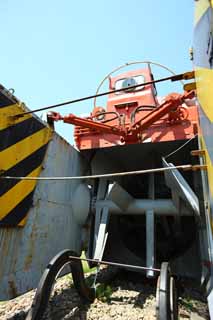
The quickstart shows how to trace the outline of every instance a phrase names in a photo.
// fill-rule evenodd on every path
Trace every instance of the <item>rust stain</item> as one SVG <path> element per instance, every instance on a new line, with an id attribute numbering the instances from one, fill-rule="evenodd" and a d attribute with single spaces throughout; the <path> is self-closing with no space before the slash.
<path id="1" fill-rule="evenodd" d="M 32 229 L 30 235 L 28 239 L 29 245 L 28 255 L 26 256 L 24 264 L 24 271 L 26 271 L 30 269 L 33 259 L 35 247 L 35 243 L 37 235 L 38 230 L 36 222 L 36 220 L 32 226 Z M 36 212 L 39 208 L 39 201 L 36 208 Z"/>
<path id="2" fill-rule="evenodd" d="M 29 255 L 28 254 L 25 260 L 24 269 L 26 272 L 30 267 L 32 263 L 33 257 L 31 252 Z"/>
<path id="3" fill-rule="evenodd" d="M 13 280 L 9 280 L 8 282 L 9 288 L 9 290 L 11 298 L 14 298 L 18 296 L 18 294 L 17 289 Z"/>

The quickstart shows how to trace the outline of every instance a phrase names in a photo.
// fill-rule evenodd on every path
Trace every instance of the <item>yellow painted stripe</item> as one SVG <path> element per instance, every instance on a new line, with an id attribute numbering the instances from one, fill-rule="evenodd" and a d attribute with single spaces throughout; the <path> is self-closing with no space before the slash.
<path id="1" fill-rule="evenodd" d="M 200 137 L 201 141 L 201 148 L 205 150 L 205 161 L 207 165 L 207 170 L 209 186 L 209 191 L 210 191 L 209 195 L 212 199 L 213 197 L 213 167 L 210 156 L 209 156 L 207 147 L 206 146 L 205 142 L 203 138 L 204 137 Z M 209 213 L 208 211 L 211 227 L 212 233 L 213 235 L 213 218 L 211 214 L 210 207 L 209 209 Z"/>
<path id="2" fill-rule="evenodd" d="M 0 108 L 0 130 L 2 130 L 10 126 L 14 125 L 32 117 L 32 115 L 30 114 L 24 116 L 16 119 L 16 118 L 12 117 L 16 114 L 26 111 L 20 104 L 15 104 L 2 108 Z"/>
<path id="3" fill-rule="evenodd" d="M 16 165 L 18 163 L 37 150 L 44 145 L 50 140 L 52 132 L 49 128 L 44 128 L 22 140 L 8 148 L 0 152 L 0 170 L 7 170 L 12 167 Z"/>
<path id="4" fill-rule="evenodd" d="M 25 226 L 27 219 L 28 218 L 26 214 L 26 217 L 22 220 L 19 222 L 17 226 L 21 227 Z"/>
<path id="5" fill-rule="evenodd" d="M 208 169 L 208 175 L 209 185 L 210 191 L 213 197 L 213 168 L 212 164 L 211 159 L 208 153 L 208 149 L 202 136 L 201 141 L 202 150 L 203 148 L 205 151 L 205 161 L 207 165 Z"/>
<path id="6" fill-rule="evenodd" d="M 194 25 L 196 25 L 199 21 L 208 8 L 212 5 L 212 0 L 211 0 L 211 4 L 209 0 L 200 0 L 195 2 L 195 10 Z"/>
<path id="7" fill-rule="evenodd" d="M 200 68 L 196 68 L 195 71 L 196 79 L 197 93 L 199 101 L 203 110 L 211 122 L 213 122 L 213 89 L 212 91 L 213 85 L 213 71 L 212 69 Z"/>
<path id="8" fill-rule="evenodd" d="M 30 192 L 32 192 L 36 184 L 36 180 L 22 180 L 2 196 L 0 198 L 0 206 L 1 210 L 0 211 L 0 219 L 4 218 L 7 214 L 17 206 Z M 38 176 L 41 170 L 42 166 L 39 166 L 39 167 L 32 171 L 27 177 L 29 177 Z"/>

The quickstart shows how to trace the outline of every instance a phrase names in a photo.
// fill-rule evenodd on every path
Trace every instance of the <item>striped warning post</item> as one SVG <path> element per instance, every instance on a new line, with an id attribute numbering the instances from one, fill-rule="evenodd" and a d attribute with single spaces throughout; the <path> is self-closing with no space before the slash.
<path id="1" fill-rule="evenodd" d="M 213 143 L 212 139 L 213 135 L 213 110 L 212 106 L 213 102 L 213 92 L 212 88 L 213 86 L 213 0 L 200 0 L 195 2 L 195 14 L 194 29 L 193 52 L 193 59 L 195 70 L 197 92 L 200 108 L 199 110 L 201 131 L 200 140 L 201 148 L 206 150 L 204 161 L 208 168 L 207 174 L 208 174 L 209 193 L 205 195 L 211 204 L 213 197 Z M 209 207 L 209 219 L 211 226 L 212 236 L 213 234 L 213 215 Z"/>
<path id="2" fill-rule="evenodd" d="M 20 176 L 37 176 L 41 173 L 43 159 L 44 159 L 48 143 L 51 139 L 52 133 L 51 129 L 43 123 L 36 117 L 30 114 L 18 118 L 14 118 L 14 115 L 28 110 L 22 104 L 17 101 L 15 97 L 6 93 L 6 90 L 2 87 L 0 87 L 0 172 L 5 175 Z M 10 227 L 25 226 L 27 214 L 32 204 L 34 189 L 35 191 L 36 181 L 11 181 L 1 180 L 0 187 L 0 227 Z"/>

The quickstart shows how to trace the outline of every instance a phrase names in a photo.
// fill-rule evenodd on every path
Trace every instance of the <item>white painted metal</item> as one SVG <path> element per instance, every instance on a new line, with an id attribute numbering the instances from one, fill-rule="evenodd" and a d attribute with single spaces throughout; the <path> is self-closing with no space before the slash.
<path id="1" fill-rule="evenodd" d="M 200 215 L 199 202 L 198 198 L 187 182 L 181 174 L 177 169 L 174 169 L 175 170 L 165 171 L 164 173 L 167 186 L 170 188 L 175 195 L 175 198 L 179 197 L 180 198 L 193 210 L 197 217 L 201 216 Z M 174 166 L 175 167 L 172 163 L 167 163 L 165 159 L 163 158 L 162 157 L 163 165 L 166 168 Z"/>
<path id="2" fill-rule="evenodd" d="M 164 215 L 162 216 L 169 215 L 167 216 L 179 215 L 179 213 L 177 209 L 174 205 L 172 200 L 170 199 L 157 199 L 153 200 L 147 199 L 134 199 L 130 204 L 127 209 L 126 211 L 122 211 L 113 201 L 109 200 L 100 200 L 96 202 L 97 207 L 102 207 L 107 206 L 109 209 L 110 214 L 127 215 L 138 215 L 145 214 L 147 210 L 148 211 L 150 210 L 154 210 L 155 214 L 160 215 Z M 182 215 L 189 216 L 193 215 L 193 211 L 189 211 L 186 207 L 185 210 L 181 212 Z"/>
<path id="3" fill-rule="evenodd" d="M 73 193 L 72 202 L 71 201 L 73 215 L 75 220 L 78 224 L 83 226 L 85 222 L 86 221 L 90 210 L 91 200 L 91 196 L 89 188 L 86 183 L 79 183 L 75 189 Z"/>
<path id="4" fill-rule="evenodd" d="M 101 219 L 102 212 L 103 206 L 98 206 L 96 205 L 95 207 L 95 221 L 94 232 L 93 249 L 93 258 L 96 248 L 98 235 Z M 105 179 L 101 179 L 99 182 L 98 190 L 97 195 L 97 200 L 100 200 L 98 199 L 104 200 L 107 194 L 108 188 L 108 181 Z M 97 205 L 97 201 L 96 202 Z"/>
<path id="5" fill-rule="evenodd" d="M 154 267 L 155 261 L 155 213 L 153 209 L 151 210 L 147 210 L 146 213 L 146 266 L 152 268 Z M 149 176 L 149 188 L 148 193 L 149 199 L 150 199 L 154 200 L 155 196 L 155 195 L 154 174 L 152 172 Z M 146 274 L 148 278 L 149 277 L 153 277 L 154 275 L 154 271 L 152 270 L 147 270 Z"/>
<path id="6" fill-rule="evenodd" d="M 154 268 L 155 259 L 154 255 L 155 247 L 155 230 L 154 225 L 155 221 L 154 212 L 153 210 L 148 210 L 146 213 L 146 267 L 149 268 Z M 154 275 L 154 271 L 152 270 L 147 270 L 146 273 L 147 277 L 153 277 Z"/>
<path id="7" fill-rule="evenodd" d="M 112 201 L 123 211 L 127 211 L 127 210 L 129 206 L 133 200 L 134 198 L 125 190 L 117 183 L 114 183 L 112 188 L 111 190 L 108 198 Z"/>
<path id="8" fill-rule="evenodd" d="M 102 214 L 100 223 L 98 233 L 94 255 L 93 259 L 100 260 L 101 260 L 103 255 L 107 237 L 108 236 L 107 232 L 107 228 L 109 217 L 109 211 L 107 207 L 104 207 L 102 211 Z"/>

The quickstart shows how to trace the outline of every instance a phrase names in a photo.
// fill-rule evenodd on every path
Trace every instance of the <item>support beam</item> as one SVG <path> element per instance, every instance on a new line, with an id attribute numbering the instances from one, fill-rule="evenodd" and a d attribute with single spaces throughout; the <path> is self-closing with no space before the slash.
<path id="1" fill-rule="evenodd" d="M 104 206 L 104 203 L 103 205 L 96 205 L 95 216 L 94 236 L 93 245 L 93 251 L 92 256 L 94 256 L 94 254 L 97 242 L 98 235 L 101 219 L 102 214 L 102 210 Z M 109 183 L 108 183 L 107 179 L 101 179 L 99 182 L 98 190 L 97 195 L 97 200 L 100 200 L 104 202 L 107 194 L 108 192 Z M 95 203 L 97 204 L 97 202 Z"/>
<path id="2" fill-rule="evenodd" d="M 148 210 L 146 213 L 146 267 L 148 268 L 152 268 L 154 267 L 155 259 L 155 226 L 154 211 L 152 210 Z M 152 270 L 147 270 L 146 273 L 147 277 L 153 277 L 154 275 L 154 271 Z"/>
<path id="3" fill-rule="evenodd" d="M 107 232 L 107 228 L 109 217 L 109 211 L 107 207 L 104 207 L 102 211 L 101 221 L 99 227 L 98 234 L 96 242 L 96 246 L 94 251 L 94 255 L 93 259 L 101 260 L 103 255 L 104 250 L 108 234 Z"/>
<path id="4" fill-rule="evenodd" d="M 122 211 L 113 201 L 109 200 L 100 200 L 96 202 L 96 206 L 101 207 L 107 206 L 109 209 L 109 213 L 111 214 L 126 215 L 141 215 L 147 213 L 145 212 L 153 209 L 156 215 L 165 216 L 172 216 L 179 215 L 178 209 L 174 206 L 173 201 L 170 199 L 158 199 L 154 200 L 146 199 L 134 199 L 130 204 L 127 209 L 126 211 Z M 191 216 L 195 213 L 193 211 L 186 208 L 184 208 L 186 209 L 181 211 L 181 215 L 186 216 Z"/>
<path id="5" fill-rule="evenodd" d="M 152 268 L 154 267 L 155 263 L 155 211 L 152 209 L 146 211 L 146 266 Z M 155 178 L 153 173 L 150 173 L 149 178 L 149 184 L 148 195 L 150 200 L 154 200 L 155 198 L 155 182 L 154 178 Z M 152 270 L 147 270 L 146 273 L 147 277 L 154 277 L 154 271 Z"/>

